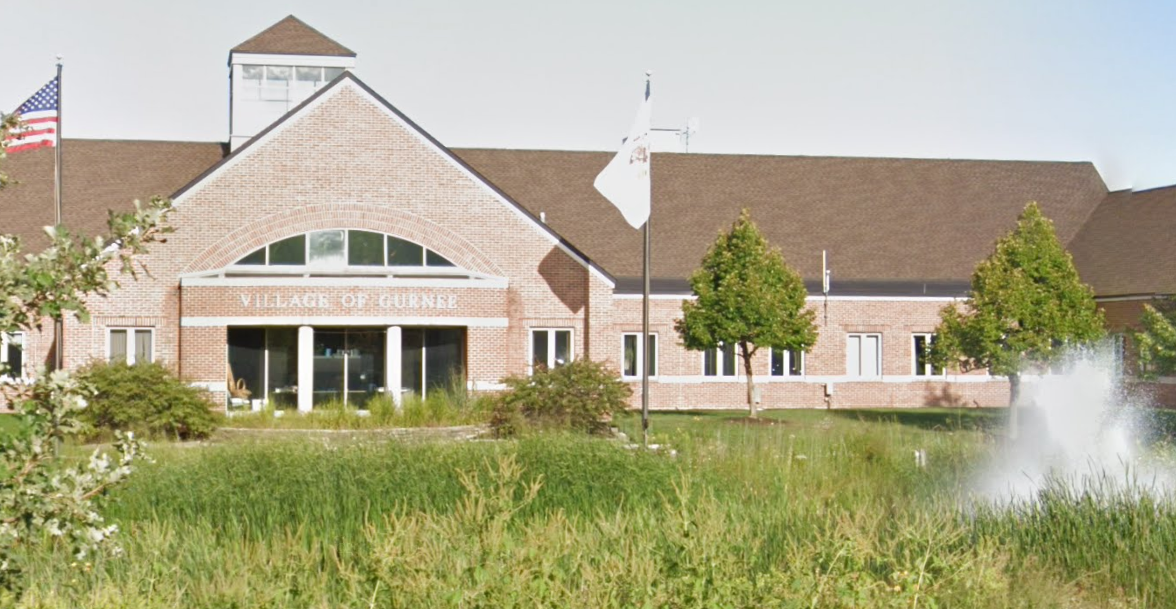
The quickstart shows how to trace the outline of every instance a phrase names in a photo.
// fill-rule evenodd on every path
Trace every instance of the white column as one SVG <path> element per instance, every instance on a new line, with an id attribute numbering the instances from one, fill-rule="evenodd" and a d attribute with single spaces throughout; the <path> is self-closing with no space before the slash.
<path id="1" fill-rule="evenodd" d="M 402 397 L 402 328 L 398 326 L 391 326 L 387 328 L 386 339 L 385 372 L 385 383 L 386 393 L 391 396 L 397 408 L 401 407 Z"/>
<path id="2" fill-rule="evenodd" d="M 298 411 L 303 412 L 308 412 L 312 410 L 313 396 L 313 371 L 314 359 L 313 355 L 314 329 L 310 326 L 300 326 L 298 333 Z"/>

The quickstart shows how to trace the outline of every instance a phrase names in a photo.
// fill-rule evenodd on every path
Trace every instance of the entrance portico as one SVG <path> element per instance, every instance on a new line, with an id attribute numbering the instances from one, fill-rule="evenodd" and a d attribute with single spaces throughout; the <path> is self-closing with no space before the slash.
<path id="1" fill-rule="evenodd" d="M 467 329 L 462 327 L 400 326 L 324 326 L 304 325 L 299 327 L 281 326 L 238 326 L 226 328 L 230 410 L 265 405 L 278 410 L 296 408 L 303 413 L 328 404 L 338 404 L 363 410 L 372 398 L 387 398 L 399 406 L 405 393 L 425 398 L 432 391 L 466 388 Z"/>

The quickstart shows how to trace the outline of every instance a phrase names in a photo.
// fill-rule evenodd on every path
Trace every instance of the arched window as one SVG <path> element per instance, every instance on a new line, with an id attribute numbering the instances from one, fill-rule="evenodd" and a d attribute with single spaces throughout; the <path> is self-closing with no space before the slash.
<path id="1" fill-rule="evenodd" d="M 310 232 L 285 238 L 262 247 L 239 259 L 229 270 L 254 274 L 258 272 L 315 274 L 324 273 L 396 275 L 443 275 L 466 274 L 452 262 L 436 252 L 421 245 L 395 236 L 365 230 L 331 229 Z"/>

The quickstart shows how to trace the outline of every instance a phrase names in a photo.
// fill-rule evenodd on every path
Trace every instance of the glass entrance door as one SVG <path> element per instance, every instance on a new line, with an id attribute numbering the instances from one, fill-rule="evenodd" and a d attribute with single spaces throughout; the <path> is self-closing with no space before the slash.
<path id="1" fill-rule="evenodd" d="M 465 390 L 466 328 L 407 328 L 402 329 L 402 390 L 413 393 L 423 398 L 431 391 Z"/>
<path id="2" fill-rule="evenodd" d="M 384 387 L 385 330 L 366 328 L 322 329 L 316 328 L 314 332 L 313 405 L 335 402 L 362 409 L 372 396 L 382 392 Z"/>

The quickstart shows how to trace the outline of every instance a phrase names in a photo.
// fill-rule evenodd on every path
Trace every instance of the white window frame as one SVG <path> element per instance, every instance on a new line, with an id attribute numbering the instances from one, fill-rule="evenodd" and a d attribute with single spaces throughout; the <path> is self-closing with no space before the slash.
<path id="1" fill-rule="evenodd" d="M 793 375 L 789 374 L 791 367 L 791 350 L 780 350 L 773 348 L 769 350 L 768 371 L 768 376 L 774 378 L 801 377 L 806 376 L 806 359 L 804 350 L 796 350 L 800 355 L 800 371 L 799 375 Z M 783 369 L 784 373 L 780 375 L 772 375 L 771 358 L 778 352 L 783 352 L 785 359 Z"/>
<path id="2" fill-rule="evenodd" d="M 8 347 L 13 341 L 13 337 L 19 336 L 23 354 L 21 370 L 15 370 L 15 376 L 8 374 L 0 374 L 0 380 L 7 381 L 27 379 L 26 368 L 27 370 L 28 344 L 28 333 L 21 331 L 16 331 L 7 333 L 0 333 L 0 364 L 8 364 Z"/>
<path id="3" fill-rule="evenodd" d="M 133 341 L 134 333 L 140 331 L 148 331 L 151 335 L 151 348 L 150 361 L 146 363 L 152 363 L 156 361 L 155 353 L 157 345 L 155 327 L 126 326 L 113 326 L 107 328 L 105 345 L 106 345 L 105 361 L 111 362 L 111 335 L 113 331 L 128 331 L 128 345 L 126 362 L 129 366 L 137 363 L 133 347 Z"/>
<path id="4" fill-rule="evenodd" d="M 565 331 L 569 333 L 568 346 L 568 358 L 566 364 L 574 361 L 576 357 L 575 352 L 575 333 L 574 328 L 568 327 L 533 327 L 528 330 L 527 338 L 528 336 L 528 375 L 533 374 L 534 370 L 534 334 L 537 332 L 547 332 L 548 336 L 547 340 L 548 344 L 548 360 L 546 364 L 549 370 L 555 368 L 554 357 L 555 359 L 556 332 Z"/>
<path id="5" fill-rule="evenodd" d="M 918 364 L 918 353 L 916 345 L 916 339 L 920 337 L 924 338 L 929 347 L 937 334 L 928 332 L 911 334 L 911 357 L 912 375 L 920 377 L 931 378 L 942 377 L 946 376 L 946 369 L 941 369 L 938 373 L 934 372 L 934 365 L 929 362 L 925 364 L 924 369 L 921 373 Z"/>
<path id="6" fill-rule="evenodd" d="M 645 343 L 641 340 L 642 332 L 623 332 L 622 336 L 620 358 L 622 379 L 630 380 L 642 378 L 645 360 L 644 356 L 645 352 Z M 626 375 L 624 364 L 625 358 L 625 339 L 630 336 L 635 337 L 637 345 L 636 354 L 636 371 L 635 375 Z M 660 346 L 657 332 L 652 332 L 648 335 L 654 344 L 653 365 L 653 370 L 649 378 L 655 379 L 659 370 L 658 359 L 660 352 Z"/>
<path id="7" fill-rule="evenodd" d="M 713 350 L 716 351 L 716 374 L 712 375 L 706 374 L 706 352 L 712 349 L 704 350 L 700 359 L 700 375 L 706 378 L 729 378 L 733 379 L 738 377 L 740 372 L 738 346 L 732 346 L 733 359 L 734 363 L 733 369 L 733 373 L 728 375 L 723 373 L 725 358 L 724 352 L 725 346 L 716 347 Z"/>
<path id="8" fill-rule="evenodd" d="M 876 332 L 850 332 L 846 334 L 846 376 L 857 379 L 878 379 L 882 378 L 883 365 L 883 334 Z M 852 374 L 849 359 L 849 351 L 848 342 L 854 337 L 858 337 L 860 340 L 870 336 L 877 337 L 876 362 L 876 371 L 868 374 L 861 370 L 861 351 L 859 347 L 858 360 L 858 374 Z"/>

